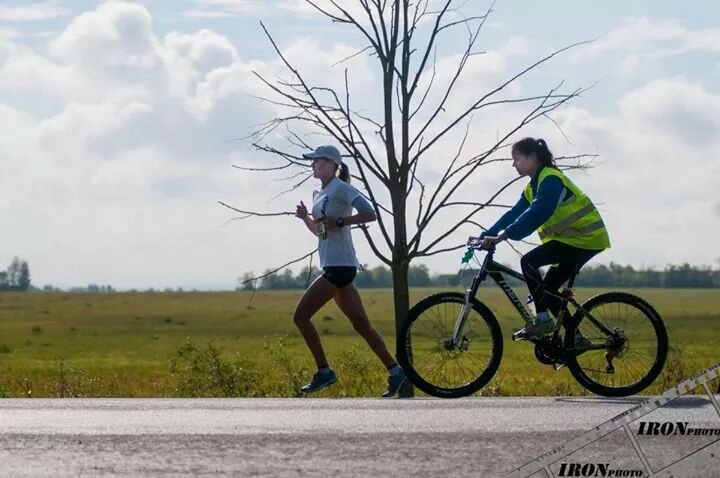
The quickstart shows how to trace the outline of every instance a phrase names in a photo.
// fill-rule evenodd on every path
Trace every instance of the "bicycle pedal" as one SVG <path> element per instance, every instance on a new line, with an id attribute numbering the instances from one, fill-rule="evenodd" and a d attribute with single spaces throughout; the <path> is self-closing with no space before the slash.
<path id="1" fill-rule="evenodd" d="M 558 371 L 566 366 L 566 364 L 562 363 L 557 363 L 553 364 L 554 371 Z"/>
<path id="2" fill-rule="evenodd" d="M 528 338 L 527 334 L 525 331 L 521 330 L 520 331 L 514 332 L 512 335 L 512 341 L 518 341 L 527 340 Z"/>

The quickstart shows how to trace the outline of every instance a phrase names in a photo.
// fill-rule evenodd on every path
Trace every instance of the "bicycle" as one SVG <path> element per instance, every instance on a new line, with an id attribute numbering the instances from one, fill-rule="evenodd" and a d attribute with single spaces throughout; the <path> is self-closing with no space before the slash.
<path id="1" fill-rule="evenodd" d="M 575 380 L 586 389 L 596 394 L 609 397 L 623 397 L 641 392 L 655 380 L 663 369 L 668 351 L 667 331 L 658 312 L 644 299 L 625 292 L 608 292 L 599 294 L 580 304 L 576 299 L 573 286 L 579 270 L 569 278 L 567 287 L 560 292 L 544 288 L 545 292 L 561 299 L 562 303 L 553 331 L 540 339 L 530 341 L 535 345 L 535 357 L 540 363 L 552 365 L 557 370 L 567 366 Z M 495 247 L 488 249 L 484 260 L 466 292 L 441 292 L 424 298 L 411 308 L 398 333 L 398 360 L 412 383 L 428 395 L 445 398 L 458 398 L 477 392 L 491 380 L 499 367 L 503 351 L 502 333 L 494 313 L 476 297 L 479 286 L 490 276 L 503 291 L 527 325 L 534 319 L 504 278 L 508 276 L 526 282 L 521 273 L 494 261 Z M 479 246 L 468 248 L 466 259 L 472 256 Z M 524 340 L 516 331 L 512 340 Z M 568 303 L 574 307 L 574 313 L 570 314 Z"/>

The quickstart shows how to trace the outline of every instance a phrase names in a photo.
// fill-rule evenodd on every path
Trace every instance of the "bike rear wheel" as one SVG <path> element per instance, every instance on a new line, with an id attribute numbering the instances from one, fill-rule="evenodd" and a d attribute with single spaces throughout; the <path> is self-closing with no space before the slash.
<path id="1" fill-rule="evenodd" d="M 409 312 L 399 331 L 398 360 L 413 384 L 428 395 L 445 398 L 456 398 L 469 395 L 481 389 L 495 375 L 501 360 L 503 347 L 501 330 L 493 313 L 482 303 L 474 300 L 458 345 L 451 347 L 449 343 L 464 303 L 464 294 L 446 292 L 429 296 L 417 303 Z"/>
<path id="2" fill-rule="evenodd" d="M 657 311 L 644 300 L 631 294 L 614 292 L 596 295 L 581 306 L 613 333 L 606 334 L 579 309 L 566 329 L 565 348 L 567 352 L 567 366 L 574 377 L 583 387 L 596 394 L 611 397 L 620 397 L 636 394 L 648 387 L 660 374 L 666 361 L 668 350 L 668 339 L 666 329 Z M 576 336 L 577 331 L 593 343 L 578 343 Z M 606 347 L 593 349 L 588 347 L 604 345 Z"/>

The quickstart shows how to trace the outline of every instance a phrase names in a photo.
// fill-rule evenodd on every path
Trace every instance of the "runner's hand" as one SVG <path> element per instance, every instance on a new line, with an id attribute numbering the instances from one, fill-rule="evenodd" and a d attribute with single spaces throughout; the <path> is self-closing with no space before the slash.
<path id="1" fill-rule="evenodd" d="M 299 205 L 296 206 L 296 211 L 295 216 L 301 219 L 305 219 L 308 215 L 308 211 L 307 208 L 302 201 L 301 201 Z"/>

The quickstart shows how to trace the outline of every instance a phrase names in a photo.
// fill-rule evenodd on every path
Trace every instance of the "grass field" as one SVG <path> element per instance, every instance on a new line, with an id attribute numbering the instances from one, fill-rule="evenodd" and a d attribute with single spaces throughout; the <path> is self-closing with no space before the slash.
<path id="1" fill-rule="evenodd" d="M 296 396 L 298 387 L 308 379 L 313 369 L 311 358 L 290 319 L 300 291 L 257 292 L 251 302 L 249 292 L 190 293 L 123 293 L 99 294 L 53 293 L 0 293 L 0 397 L 109 396 L 126 397 L 199 396 Z M 713 290 L 642 289 L 629 291 L 642 296 L 658 309 L 669 330 L 671 350 L 666 371 L 646 393 L 657 393 L 700 370 L 720 361 L 720 292 Z M 557 371 L 536 361 L 529 343 L 511 343 L 509 336 L 520 320 L 499 290 L 480 290 L 480 296 L 498 316 L 506 340 L 503 360 L 497 375 L 478 395 L 528 396 L 535 395 L 586 395 L 566 369 Z M 338 384 L 320 393 L 322 397 L 377 396 L 385 387 L 384 370 L 334 305 L 325 306 L 315 318 L 333 367 L 339 372 Z M 363 290 L 363 298 L 373 323 L 389 341 L 394 337 L 391 290 Z M 412 290 L 412 303 L 435 290 Z M 578 289 L 578 297 L 588 298 L 599 290 Z"/>

